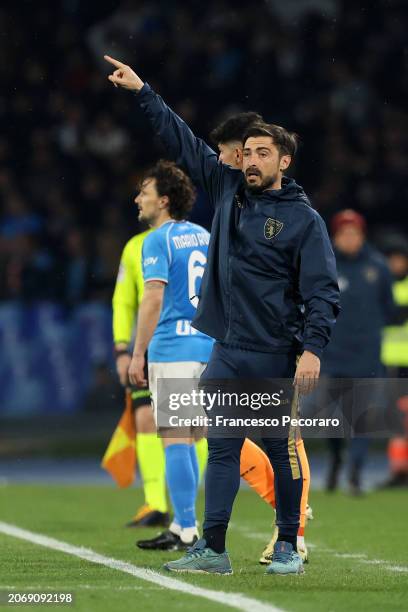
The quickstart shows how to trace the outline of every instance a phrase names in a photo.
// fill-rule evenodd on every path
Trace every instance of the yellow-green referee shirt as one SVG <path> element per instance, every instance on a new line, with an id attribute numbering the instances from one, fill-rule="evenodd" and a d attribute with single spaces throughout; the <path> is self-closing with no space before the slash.
<path id="1" fill-rule="evenodd" d="M 135 318 L 143 293 L 144 285 L 142 267 L 142 247 L 144 239 L 152 230 L 149 230 L 136 235 L 129 240 L 125 246 L 122 254 L 112 302 L 113 308 L 113 329 L 114 343 L 129 343 L 131 339 Z"/>

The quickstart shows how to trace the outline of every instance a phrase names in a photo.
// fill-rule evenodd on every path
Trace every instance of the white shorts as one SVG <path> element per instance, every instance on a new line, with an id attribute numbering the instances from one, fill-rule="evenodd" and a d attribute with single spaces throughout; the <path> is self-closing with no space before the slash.
<path id="1" fill-rule="evenodd" d="M 185 362 L 148 362 L 148 370 L 149 386 L 152 396 L 152 401 L 155 421 L 157 425 L 157 396 L 158 392 L 157 385 L 157 380 L 161 378 L 165 379 L 169 379 L 173 378 L 178 379 L 184 378 L 191 379 L 199 379 L 207 364 L 207 363 L 187 361 Z"/>

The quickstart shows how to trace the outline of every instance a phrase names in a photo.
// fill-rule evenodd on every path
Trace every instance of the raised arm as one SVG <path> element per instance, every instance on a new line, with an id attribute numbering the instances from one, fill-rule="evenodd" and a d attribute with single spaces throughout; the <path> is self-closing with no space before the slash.
<path id="1" fill-rule="evenodd" d="M 166 105 L 161 97 L 153 91 L 149 85 L 143 82 L 137 74 L 128 66 L 110 56 L 104 55 L 105 59 L 116 68 L 108 78 L 115 87 L 120 87 L 135 92 L 141 108 L 151 124 L 155 133 L 159 136 L 174 161 L 185 168 L 191 179 L 205 191 L 214 206 L 219 198 L 224 180 L 228 180 L 229 174 L 236 172 L 219 163 L 216 153 L 202 140 L 196 137 L 184 121 Z"/>

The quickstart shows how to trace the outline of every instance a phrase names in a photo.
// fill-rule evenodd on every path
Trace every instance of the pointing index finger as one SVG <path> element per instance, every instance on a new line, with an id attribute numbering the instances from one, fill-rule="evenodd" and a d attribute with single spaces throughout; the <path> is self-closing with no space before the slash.
<path id="1" fill-rule="evenodd" d="M 108 62 L 115 66 L 117 68 L 122 68 L 125 66 L 124 64 L 108 55 L 104 55 L 104 59 Z"/>

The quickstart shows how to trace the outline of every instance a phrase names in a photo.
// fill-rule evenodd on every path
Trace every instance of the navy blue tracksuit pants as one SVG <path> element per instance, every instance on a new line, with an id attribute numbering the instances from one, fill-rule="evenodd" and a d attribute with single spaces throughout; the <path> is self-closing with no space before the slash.
<path id="1" fill-rule="evenodd" d="M 205 487 L 205 506 L 204 535 L 206 530 L 220 527 L 226 530 L 230 517 L 234 500 L 240 486 L 240 455 L 244 438 L 208 438 L 209 455 Z M 294 378 L 297 354 L 293 352 L 288 354 L 276 354 L 246 350 L 217 342 L 214 346 L 209 362 L 201 377 L 201 381 L 213 379 Z M 275 483 L 277 522 L 281 534 L 296 537 L 299 525 L 300 504 L 303 484 L 301 468 L 294 441 L 287 438 L 263 438 L 265 449 L 275 473 Z"/>

